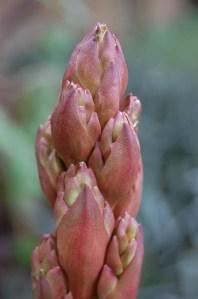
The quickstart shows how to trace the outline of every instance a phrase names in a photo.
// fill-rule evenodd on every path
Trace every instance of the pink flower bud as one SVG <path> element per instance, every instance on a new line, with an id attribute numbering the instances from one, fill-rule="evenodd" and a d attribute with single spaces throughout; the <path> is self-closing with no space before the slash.
<path id="1" fill-rule="evenodd" d="M 32 271 L 33 293 L 33 298 L 38 299 L 63 299 L 63 296 L 67 293 L 66 278 L 62 270 L 59 265 L 56 253 L 55 244 L 55 238 L 49 235 L 45 235 L 42 239 L 40 243 L 34 250 L 32 256 Z"/>
<path id="2" fill-rule="evenodd" d="M 94 171 L 100 189 L 106 199 L 114 210 L 116 216 L 120 215 L 126 210 L 122 207 L 129 207 L 128 212 L 134 216 L 136 215 L 139 207 L 141 190 L 142 176 L 142 166 L 140 149 L 138 139 L 135 131 L 126 113 L 118 112 L 115 118 L 111 118 L 106 125 L 103 130 L 100 142 L 96 144 L 95 148 L 89 160 L 89 165 Z"/>
<path id="3" fill-rule="evenodd" d="M 106 265 L 104 266 L 100 276 L 97 288 L 98 298 L 101 299 L 135 299 L 137 295 L 137 290 L 138 290 L 141 271 L 144 251 L 143 244 L 143 238 L 142 231 L 141 227 L 137 223 L 129 214 L 125 213 L 124 217 L 119 217 L 117 228 L 108 248 L 107 252 L 106 261 Z"/>
<path id="4" fill-rule="evenodd" d="M 97 195 L 86 185 L 79 195 L 75 202 L 63 217 L 57 229 L 57 247 L 59 255 L 60 264 L 68 276 L 68 282 L 74 299 L 88 299 L 93 297 L 98 276 L 103 265 L 104 261 L 106 248 L 112 232 L 113 226 L 113 222 L 110 229 L 109 223 L 105 223 L 108 217 L 104 216 L 105 210 L 104 201 L 96 200 Z M 113 221 L 113 216 L 109 209 L 108 214 Z M 109 229 L 106 229 L 106 224 Z"/>
<path id="5" fill-rule="evenodd" d="M 138 127 L 139 120 L 141 111 L 141 103 L 139 99 L 131 93 L 128 96 L 121 101 L 120 106 L 121 111 L 125 111 L 129 117 L 136 131 L 137 131 Z"/>
<path id="6" fill-rule="evenodd" d="M 132 189 L 131 196 L 125 202 L 121 201 L 118 203 L 114 211 L 115 215 L 123 215 L 125 211 L 128 211 L 132 216 L 136 216 L 139 210 L 140 206 L 142 193 L 143 177 L 143 167 L 141 157 L 140 158 L 139 165 L 137 174 L 133 184 Z"/>
<path id="7" fill-rule="evenodd" d="M 87 167 L 85 162 L 81 162 L 76 165 L 71 164 L 67 171 L 62 173 L 59 179 L 57 190 L 58 190 L 57 198 L 55 202 L 54 209 L 55 214 L 59 223 L 62 217 L 75 202 L 79 195 L 83 190 L 85 186 L 88 186 L 91 190 L 95 197 L 95 200 L 98 202 L 99 206 L 104 205 L 104 201 L 103 197 L 98 188 L 96 180 L 93 171 Z"/>
<path id="8" fill-rule="evenodd" d="M 109 266 L 105 264 L 102 270 L 101 276 L 100 277 L 98 286 L 97 290 L 98 296 L 99 299 L 104 299 L 109 298 L 108 296 L 110 295 L 111 297 L 112 292 L 113 292 L 117 285 L 117 278 L 110 267 Z"/>
<path id="9" fill-rule="evenodd" d="M 56 196 L 57 181 L 60 174 L 63 169 L 62 163 L 60 159 L 59 159 L 55 150 L 52 144 L 51 131 L 51 127 L 49 119 L 44 125 L 41 125 L 37 133 L 36 142 L 36 153 L 37 163 L 39 175 L 41 186 L 49 201 L 53 206 Z"/>
<path id="10" fill-rule="evenodd" d="M 119 109 L 119 100 L 123 97 L 128 81 L 128 72 L 123 53 L 119 42 L 116 36 L 109 31 L 107 25 L 98 23 L 84 38 L 75 48 L 69 62 L 69 64 L 65 72 L 63 82 L 63 87 L 64 87 L 66 80 L 71 80 L 90 90 L 93 96 L 100 122 L 102 126 L 109 120 L 109 118 L 115 115 Z"/>
<path id="11" fill-rule="evenodd" d="M 101 130 L 97 114 L 94 111 L 94 103 L 91 95 L 89 91 L 80 87 L 80 86 L 68 81 L 67 81 L 64 86 L 61 93 L 59 102 L 56 107 L 52 115 L 51 119 L 52 133 L 52 137 L 53 143 L 58 153 L 63 160 L 66 166 L 68 166 L 72 163 L 75 163 L 81 161 L 86 160 L 94 146 L 96 141 L 100 134 Z"/>

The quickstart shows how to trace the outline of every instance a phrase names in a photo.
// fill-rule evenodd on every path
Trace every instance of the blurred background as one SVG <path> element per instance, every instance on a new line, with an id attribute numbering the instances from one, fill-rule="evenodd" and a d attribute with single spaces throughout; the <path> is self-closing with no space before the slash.
<path id="1" fill-rule="evenodd" d="M 43 233 L 49 232 L 53 226 L 53 219 L 48 205 L 40 189 L 35 162 L 34 147 L 35 134 L 40 123 L 44 122 L 54 106 L 57 99 L 63 73 L 75 43 L 81 39 L 88 29 L 98 21 L 107 23 L 112 30 L 117 33 L 120 39 L 129 69 L 129 80 L 128 91 L 132 90 L 142 101 L 143 110 L 141 119 L 140 134 L 145 172 L 143 199 L 139 219 L 143 224 L 145 233 L 145 258 L 139 299 L 198 299 L 198 114 L 198 1 L 194 0 L 102 0 L 98 1 L 82 0 L 39 0 L 0 1 L 0 299 L 31 299 L 30 261 L 31 251 Z"/>

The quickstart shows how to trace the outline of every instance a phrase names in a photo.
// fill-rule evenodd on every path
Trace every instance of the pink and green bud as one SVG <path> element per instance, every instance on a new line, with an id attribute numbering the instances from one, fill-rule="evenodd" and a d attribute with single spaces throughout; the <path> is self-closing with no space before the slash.
<path id="1" fill-rule="evenodd" d="M 56 252 L 55 245 L 55 240 L 53 236 L 49 235 L 45 235 L 42 239 L 40 243 L 34 250 L 32 256 L 32 274 L 33 294 L 33 298 L 38 299 L 63 299 L 63 298 L 67 292 L 66 278 L 59 264 Z"/>
<path id="2" fill-rule="evenodd" d="M 98 284 L 97 291 L 99 299 L 136 299 L 142 265 L 143 257 L 143 241 L 142 230 L 133 217 L 126 213 L 125 212 L 125 216 L 119 218 L 117 227 L 114 235 L 107 250 L 106 263 L 101 273 Z"/>
<path id="3" fill-rule="evenodd" d="M 94 146 L 96 141 L 100 135 L 101 129 L 98 117 L 95 111 L 95 106 L 91 95 L 88 89 L 83 89 L 78 85 L 71 82 L 67 81 L 62 89 L 59 102 L 51 116 L 52 136 L 53 143 L 58 153 L 64 162 L 67 167 L 72 163 L 74 163 L 86 160 Z"/>
<path id="4" fill-rule="evenodd" d="M 84 38 L 75 48 L 69 62 L 69 64 L 65 72 L 63 80 L 63 88 L 64 88 L 66 80 L 70 80 L 80 84 L 83 87 L 89 89 L 93 96 L 97 112 L 102 126 L 113 116 L 118 112 L 120 99 L 124 96 L 128 81 L 128 72 L 123 53 L 119 42 L 116 36 L 110 32 L 106 24 L 102 24 L 98 23 Z"/>
<path id="5" fill-rule="evenodd" d="M 103 299 L 108 298 L 108 295 L 111 295 L 114 291 L 117 285 L 118 278 L 117 280 L 117 278 L 110 267 L 109 266 L 105 264 L 102 270 L 97 288 L 97 293 L 98 297 L 96 298 Z"/>
<path id="6" fill-rule="evenodd" d="M 62 173 L 59 179 L 58 186 L 58 192 L 56 201 L 54 207 L 54 211 L 58 221 L 59 222 L 62 217 L 66 212 L 75 202 L 79 195 L 83 190 L 85 186 L 88 186 L 91 190 L 99 204 L 99 206 L 104 203 L 103 197 L 98 188 L 97 184 L 96 179 L 92 170 L 86 166 L 86 162 L 81 162 L 76 165 L 71 164 L 67 171 Z"/>
<path id="7" fill-rule="evenodd" d="M 121 111 L 122 111 L 126 112 L 133 125 L 133 126 L 137 132 L 138 128 L 139 120 L 141 112 L 141 103 L 139 99 L 131 93 L 128 96 L 121 101 L 120 106 Z"/>
<path id="8" fill-rule="evenodd" d="M 40 181 L 43 192 L 45 193 L 50 203 L 53 205 L 56 198 L 57 184 L 58 178 L 63 168 L 61 160 L 60 160 L 54 147 L 53 148 L 51 133 L 51 127 L 50 120 L 47 120 L 38 130 L 36 140 L 36 153 L 37 163 Z"/>
<path id="9" fill-rule="evenodd" d="M 130 206 L 129 213 L 134 216 L 136 215 L 139 207 L 140 197 L 141 182 L 139 178 L 139 174 L 141 170 L 141 156 L 139 143 L 137 135 L 127 114 L 123 112 L 118 112 L 115 118 L 111 118 L 104 128 L 101 137 L 100 142 L 96 144 L 95 148 L 90 157 L 89 162 L 89 167 L 93 169 L 100 189 L 104 196 L 114 210 L 116 216 L 122 215 L 124 211 L 123 207 Z"/>
<path id="10" fill-rule="evenodd" d="M 132 216 L 136 216 L 139 210 L 141 202 L 142 191 L 143 179 L 143 168 L 142 161 L 141 157 L 140 157 L 138 169 L 132 188 L 131 196 L 129 196 L 127 200 L 125 202 L 121 201 L 118 203 L 114 211 L 115 215 L 123 215 L 125 211 L 128 211 Z"/>
<path id="11" fill-rule="evenodd" d="M 86 185 L 77 198 L 75 202 L 66 213 L 63 217 L 57 229 L 57 247 L 59 254 L 59 260 L 61 266 L 67 274 L 68 278 L 68 282 L 74 299 L 88 299 L 94 296 L 98 276 L 103 266 L 108 242 L 109 242 L 114 225 L 114 219 L 110 207 L 108 209 L 106 203 L 102 202 L 100 197 L 99 201 L 91 188 Z"/>

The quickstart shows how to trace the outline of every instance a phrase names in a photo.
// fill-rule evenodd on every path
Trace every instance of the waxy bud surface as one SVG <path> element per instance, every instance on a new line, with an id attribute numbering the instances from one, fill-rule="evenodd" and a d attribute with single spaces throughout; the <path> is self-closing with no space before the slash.
<path id="1" fill-rule="evenodd" d="M 141 106 L 139 99 L 131 93 L 125 97 L 126 88 L 128 83 L 128 72 L 123 53 L 117 37 L 111 33 L 106 25 L 98 23 L 80 42 L 74 50 L 65 71 L 63 79 L 58 102 L 46 123 L 39 128 L 36 140 L 36 152 L 38 169 L 41 186 L 51 205 L 55 219 L 55 227 L 52 235 L 45 235 L 33 252 L 32 259 L 32 273 L 33 299 L 136 299 L 138 291 L 144 251 L 142 227 L 134 220 L 140 207 L 143 177 L 143 169 L 140 146 L 138 138 L 138 128 Z"/>
<path id="2" fill-rule="evenodd" d="M 99 299 L 135 299 L 138 291 L 140 277 L 141 271 L 144 252 L 143 243 L 143 236 L 141 226 L 136 222 L 137 221 L 126 212 L 124 216 L 119 218 L 116 230 L 110 243 L 109 247 L 107 251 L 106 262 L 104 266 L 99 279 L 97 291 Z"/>
<path id="3" fill-rule="evenodd" d="M 120 100 L 124 95 L 128 81 L 128 70 L 120 44 L 116 36 L 109 31 L 107 25 L 98 23 L 91 32 L 89 32 L 79 44 L 75 48 L 65 72 L 63 80 L 63 88 L 66 80 L 70 80 L 80 84 L 82 86 L 89 89 L 93 96 L 100 122 L 102 126 L 107 122 L 109 118 L 113 116 L 118 112 Z"/>
<path id="4" fill-rule="evenodd" d="M 32 256 L 32 270 L 33 292 L 33 299 L 63 299 L 64 295 L 67 293 L 67 289 L 66 278 L 59 264 L 56 252 L 56 245 L 54 237 L 50 235 L 45 235 L 42 239 L 40 243 L 34 250 Z"/>
<path id="5" fill-rule="evenodd" d="M 139 99 L 131 93 L 128 96 L 121 101 L 120 106 L 121 111 L 122 111 L 126 112 L 134 127 L 137 132 L 138 128 L 138 127 L 141 110 L 141 103 Z"/>
<path id="6" fill-rule="evenodd" d="M 52 143 L 51 128 L 50 119 L 38 129 L 36 140 L 36 153 L 37 163 L 39 175 L 41 186 L 48 199 L 52 206 L 53 206 L 56 196 L 58 178 L 63 168 L 62 164 Z"/>
<path id="7" fill-rule="evenodd" d="M 118 112 L 115 118 L 111 118 L 103 129 L 100 141 L 96 145 L 89 160 L 89 165 L 93 170 L 96 176 L 99 187 L 104 195 L 105 199 L 109 202 L 111 206 L 116 212 L 116 216 L 120 215 L 123 210 L 122 206 L 126 207 L 126 203 L 130 202 L 130 209 L 128 212 L 135 216 L 138 210 L 140 201 L 139 191 L 141 188 L 141 177 L 140 172 L 142 171 L 141 166 L 142 168 L 141 156 L 139 142 L 134 128 L 126 113 L 122 112 Z"/>
<path id="8" fill-rule="evenodd" d="M 72 163 L 80 162 L 81 161 L 86 160 L 94 146 L 100 134 L 101 129 L 97 114 L 94 110 L 94 103 L 91 95 L 89 91 L 80 87 L 80 86 L 71 82 L 67 81 L 64 86 L 61 93 L 59 101 L 51 117 L 52 135 L 53 143 L 58 153 L 64 162 L 67 167 Z"/>
<path id="9" fill-rule="evenodd" d="M 111 235 L 111 230 L 110 233 L 106 230 L 105 226 L 104 207 L 105 209 L 104 202 L 98 202 L 95 198 L 95 196 L 89 187 L 85 186 L 75 202 L 63 217 L 57 229 L 57 246 L 61 265 L 67 274 L 70 287 L 74 299 L 87 299 L 93 297 L 96 284 L 97 278 L 103 265 L 106 251 L 106 248 Z"/>

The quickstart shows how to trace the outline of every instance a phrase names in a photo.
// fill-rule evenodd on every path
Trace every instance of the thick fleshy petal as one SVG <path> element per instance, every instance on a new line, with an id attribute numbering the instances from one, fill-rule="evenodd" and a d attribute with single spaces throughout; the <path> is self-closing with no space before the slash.
<path id="1" fill-rule="evenodd" d="M 143 245 L 143 235 L 141 226 L 137 224 L 134 218 L 132 218 L 129 214 L 125 213 L 124 217 L 118 219 L 118 225 L 113 238 L 111 242 L 107 251 L 106 264 L 103 269 L 100 276 L 97 289 L 99 299 L 136 299 L 140 278 L 141 273 L 144 250 Z M 109 282 L 115 282 L 114 285 Z M 110 288 L 111 284 L 114 287 Z"/>
<path id="2" fill-rule="evenodd" d="M 57 227 L 60 222 L 62 218 L 68 210 L 68 207 L 65 201 L 64 196 L 64 192 L 58 192 L 58 193 L 54 206 L 53 211 L 56 219 L 56 223 Z"/>
<path id="3" fill-rule="evenodd" d="M 136 133 L 131 123 L 128 119 L 126 115 L 119 112 L 115 119 L 110 119 L 103 130 L 100 145 L 97 144 L 89 160 L 89 165 L 93 170 L 96 176 L 99 187 L 105 198 L 116 212 L 116 217 L 126 210 L 122 207 L 130 206 L 130 213 L 135 216 L 139 207 L 140 196 L 142 168 L 140 148 Z"/>
<path id="4" fill-rule="evenodd" d="M 141 103 L 139 99 L 131 93 L 128 96 L 120 101 L 120 107 L 121 111 L 125 111 L 129 117 L 136 131 L 138 130 L 139 118 L 140 118 L 141 110 Z"/>
<path id="5" fill-rule="evenodd" d="M 55 242 L 54 238 L 50 235 L 46 234 L 47 235 L 44 235 L 40 243 L 34 250 L 32 254 L 32 268 L 33 276 L 36 278 L 40 277 L 39 276 L 40 270 L 41 270 L 46 273 L 50 269 L 56 267 L 58 263 L 56 254 L 55 249 Z"/>
<path id="6" fill-rule="evenodd" d="M 83 40 L 79 42 L 75 49 L 73 50 L 72 55 L 69 61 L 69 63 L 65 71 L 62 84 L 62 88 L 64 86 L 66 81 L 69 80 L 79 84 L 83 87 L 89 89 L 93 95 L 94 95 L 100 83 L 102 71 L 102 67 L 100 63 L 99 50 L 99 41 L 96 34 L 96 28 L 93 28 L 83 39 Z"/>
<path id="7" fill-rule="evenodd" d="M 117 236 L 114 236 L 110 244 L 107 255 L 107 263 L 111 268 L 116 275 L 120 275 L 123 271 L 123 267 L 120 255 L 119 254 L 119 242 L 117 238 Z"/>
<path id="8" fill-rule="evenodd" d="M 98 114 L 102 128 L 108 120 L 113 116 L 116 114 L 119 109 L 119 103 L 120 95 L 119 86 L 119 77 L 118 68 L 115 64 L 111 62 L 106 69 L 104 73 L 102 78 L 101 83 L 95 95 L 94 99 L 96 107 L 96 110 Z"/>
<path id="9" fill-rule="evenodd" d="M 54 207 L 54 212 L 56 216 L 57 222 L 59 223 L 61 219 L 67 211 L 75 202 L 79 195 L 86 185 L 91 189 L 95 197 L 95 198 L 102 210 L 104 206 L 104 200 L 102 195 L 97 186 L 96 179 L 92 170 L 86 166 L 86 162 L 81 162 L 75 165 L 72 163 L 66 172 L 62 172 L 58 182 L 57 192 L 57 196 Z"/>
<path id="10" fill-rule="evenodd" d="M 48 120 L 45 124 L 40 126 L 37 133 L 36 142 L 36 153 L 37 163 L 39 175 L 41 186 L 49 201 L 53 206 L 56 197 L 56 193 L 57 181 L 60 174 L 63 169 L 63 167 L 62 163 L 57 154 L 52 144 L 51 129 L 50 120 Z"/>
<path id="11" fill-rule="evenodd" d="M 45 298 L 56 299 L 62 299 L 66 292 L 65 285 L 65 280 L 61 268 L 58 266 L 54 268 L 50 270 L 49 270 L 46 276 L 42 277 L 41 280 L 43 279 L 43 283 L 42 281 L 44 287 L 43 292 L 47 295 L 43 297 Z M 46 296 L 48 295 L 49 297 Z"/>
<path id="12" fill-rule="evenodd" d="M 142 266 L 144 252 L 143 243 L 143 236 L 142 229 L 143 228 L 139 227 L 137 232 L 136 243 L 137 241 L 137 246 L 135 255 L 132 261 L 125 270 L 123 274 L 121 276 L 119 282 L 115 291 L 113 295 L 107 299 L 136 299 L 140 281 L 140 278 Z"/>
<path id="13" fill-rule="evenodd" d="M 138 213 L 140 207 L 142 194 L 143 178 L 143 166 L 142 161 L 140 156 L 139 160 L 138 171 L 135 178 L 134 183 L 132 186 L 131 194 L 130 196 L 125 202 L 121 201 L 118 203 L 114 211 L 115 215 L 123 215 L 125 211 L 126 211 L 133 216 L 136 216 Z"/>
<path id="14" fill-rule="evenodd" d="M 56 242 L 55 238 L 50 235 L 44 235 L 40 243 L 34 250 L 32 256 L 32 272 L 33 294 L 33 298 L 38 299 L 62 299 L 67 292 L 66 282 L 66 278 L 61 268 L 60 268 L 56 252 Z"/>
<path id="15" fill-rule="evenodd" d="M 61 265 L 66 272 L 68 276 L 69 285 L 74 299 L 88 299 L 93 296 L 97 278 L 103 264 L 104 260 L 106 247 L 110 237 L 105 229 L 103 212 L 101 212 L 101 208 L 95 198 L 93 192 L 86 185 L 75 202 L 64 216 L 57 229 L 57 246 Z"/>
<path id="16" fill-rule="evenodd" d="M 53 143 L 56 149 L 60 156 L 63 160 L 66 166 L 68 166 L 72 163 L 77 163 L 75 162 L 86 160 L 94 146 L 100 134 L 101 130 L 98 118 L 94 110 L 94 103 L 91 95 L 89 91 L 80 87 L 80 86 L 70 82 L 66 82 L 61 94 L 59 103 L 57 105 L 52 115 L 51 119 L 52 133 L 52 137 Z"/>
<path id="17" fill-rule="evenodd" d="M 116 287 L 117 283 L 117 279 L 111 268 L 107 265 L 104 265 L 103 269 L 102 270 L 97 288 L 97 292 L 98 296 L 99 299 L 104 299 L 109 298 L 108 295 L 112 293 Z"/>
<path id="18" fill-rule="evenodd" d="M 102 126 L 113 116 L 116 114 L 119 108 L 119 100 L 123 97 L 128 81 L 128 72 L 123 53 L 122 52 L 120 44 L 116 36 L 109 31 L 108 27 L 104 24 L 98 24 L 85 37 L 77 46 L 74 50 L 69 62 L 69 64 L 65 72 L 63 82 L 63 87 L 67 79 L 71 80 L 90 90 L 93 96 L 96 107 L 96 112 L 97 112 Z"/>

